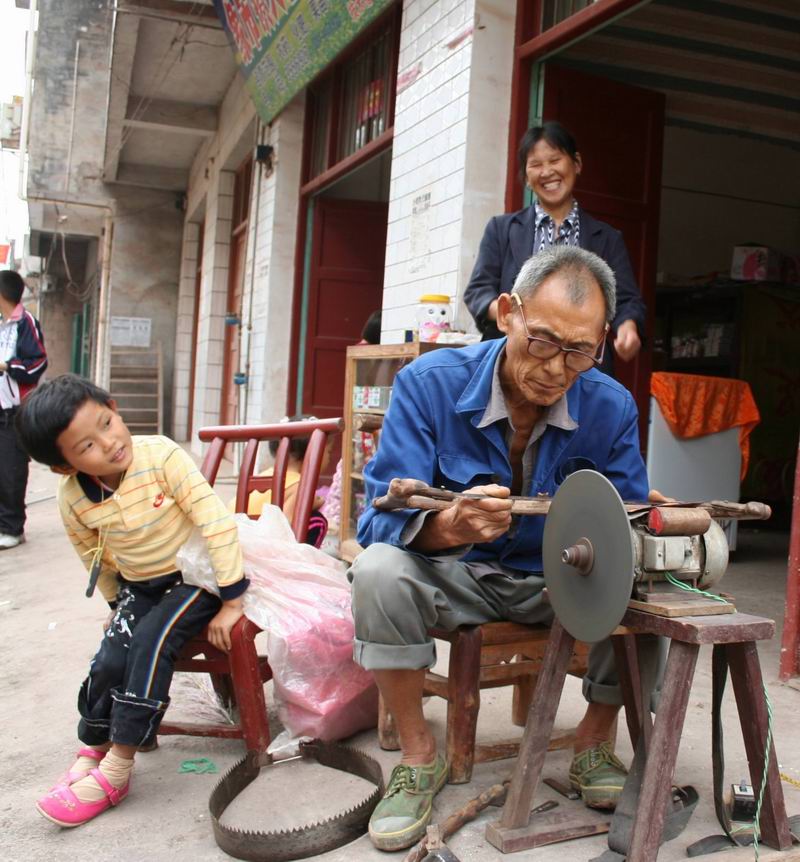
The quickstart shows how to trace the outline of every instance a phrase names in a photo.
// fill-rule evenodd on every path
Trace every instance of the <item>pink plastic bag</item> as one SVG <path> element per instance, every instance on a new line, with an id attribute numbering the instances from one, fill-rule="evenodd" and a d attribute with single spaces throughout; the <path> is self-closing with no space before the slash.
<path id="1" fill-rule="evenodd" d="M 236 514 L 245 572 L 251 583 L 243 597 L 245 614 L 267 633 L 267 656 L 273 673 L 274 695 L 279 717 L 292 738 L 307 736 L 330 740 L 342 739 L 377 723 L 377 691 L 372 676 L 352 661 L 354 631 L 350 603 L 350 589 L 342 564 L 318 549 L 297 542 L 283 513 L 277 507 L 267 505 L 258 521 Z M 219 593 L 203 537 L 196 532 L 177 554 L 185 582 Z"/>

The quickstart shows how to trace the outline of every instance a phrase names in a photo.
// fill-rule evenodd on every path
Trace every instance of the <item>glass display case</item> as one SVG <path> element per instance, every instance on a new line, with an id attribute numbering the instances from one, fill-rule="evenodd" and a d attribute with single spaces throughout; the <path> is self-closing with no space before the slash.
<path id="1" fill-rule="evenodd" d="M 394 378 L 399 370 L 423 353 L 437 348 L 437 344 L 415 342 L 393 345 L 360 345 L 347 348 L 345 384 L 345 426 L 342 447 L 342 496 L 340 530 L 340 557 L 350 563 L 361 549 L 356 540 L 358 518 L 368 505 L 363 475 L 364 468 L 377 449 L 384 416 L 389 405 Z"/>

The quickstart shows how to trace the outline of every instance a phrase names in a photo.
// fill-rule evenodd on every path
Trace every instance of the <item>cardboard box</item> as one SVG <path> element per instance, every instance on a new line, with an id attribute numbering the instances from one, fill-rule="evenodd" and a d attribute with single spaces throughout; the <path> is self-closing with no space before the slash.
<path id="1" fill-rule="evenodd" d="M 731 276 L 732 280 L 749 281 L 781 281 L 782 255 L 774 249 L 764 246 L 746 245 L 734 246 L 731 268 Z"/>

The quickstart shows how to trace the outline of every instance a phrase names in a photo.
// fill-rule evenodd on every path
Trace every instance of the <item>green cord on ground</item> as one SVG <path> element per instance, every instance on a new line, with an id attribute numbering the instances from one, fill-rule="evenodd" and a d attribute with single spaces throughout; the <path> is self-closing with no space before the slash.
<path id="1" fill-rule="evenodd" d="M 209 773 L 213 774 L 218 772 L 217 766 L 209 758 L 198 758 L 183 761 L 180 765 L 178 771 L 181 773 L 189 773 L 204 774 Z"/>
<path id="2" fill-rule="evenodd" d="M 665 577 L 668 582 L 685 591 L 697 594 L 722 603 L 728 604 L 727 600 L 719 596 L 699 589 L 691 586 L 685 582 L 676 578 L 669 572 L 665 572 Z"/>

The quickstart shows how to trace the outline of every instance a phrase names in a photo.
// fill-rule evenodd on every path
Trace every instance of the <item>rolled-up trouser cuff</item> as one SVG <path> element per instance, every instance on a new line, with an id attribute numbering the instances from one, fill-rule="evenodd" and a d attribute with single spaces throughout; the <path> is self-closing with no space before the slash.
<path id="1" fill-rule="evenodd" d="M 109 737 L 112 742 L 132 746 L 141 746 L 154 736 L 169 704 L 169 699 L 163 701 L 135 696 L 113 688 L 111 695 L 113 702 Z"/>
<path id="2" fill-rule="evenodd" d="M 103 719 L 93 719 L 82 716 L 78 728 L 78 737 L 80 741 L 86 745 L 95 746 L 103 745 L 109 741 L 110 725 L 110 721 Z"/>
<path id="3" fill-rule="evenodd" d="M 436 661 L 436 648 L 433 640 L 427 643 L 406 645 L 373 643 L 362 641 L 356 638 L 354 642 L 353 657 L 355 662 L 366 670 L 415 670 L 432 668 Z"/>
<path id="4" fill-rule="evenodd" d="M 620 706 L 623 704 L 622 694 L 619 685 L 597 683 L 584 676 L 582 683 L 582 689 L 584 698 L 589 702 L 609 705 Z"/>

